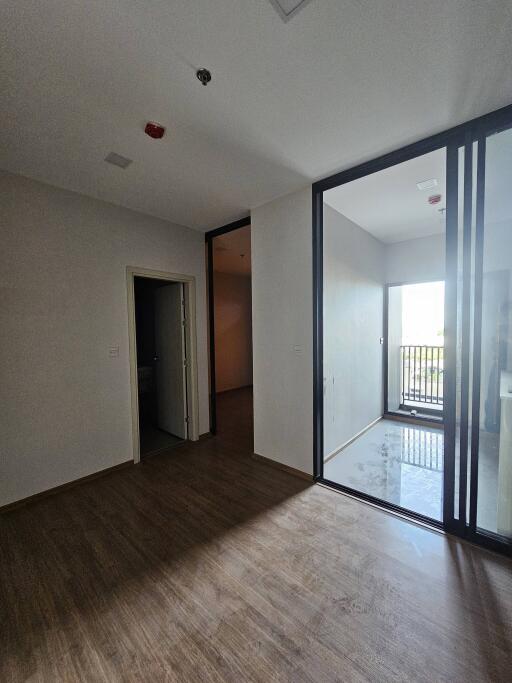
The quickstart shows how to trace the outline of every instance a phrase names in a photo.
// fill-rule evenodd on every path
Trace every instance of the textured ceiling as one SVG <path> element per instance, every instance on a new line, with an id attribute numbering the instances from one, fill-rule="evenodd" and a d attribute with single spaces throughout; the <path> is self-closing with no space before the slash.
<path id="1" fill-rule="evenodd" d="M 512 2 L 497 0 L 431 0 L 426 4 L 405 0 L 312 0 L 287 23 L 281 22 L 269 0 L 45 0 L 1 0 L 0 5 L 0 167 L 199 229 L 208 229 L 239 218 L 254 207 L 326 175 L 512 102 Z M 168 127 L 163 141 L 153 141 L 143 134 L 145 121 L 155 119 Z M 112 151 L 134 160 L 125 171 L 107 164 L 102 160 Z M 194 71 L 199 65 L 211 69 L 214 80 L 205 88 L 196 80 Z"/>

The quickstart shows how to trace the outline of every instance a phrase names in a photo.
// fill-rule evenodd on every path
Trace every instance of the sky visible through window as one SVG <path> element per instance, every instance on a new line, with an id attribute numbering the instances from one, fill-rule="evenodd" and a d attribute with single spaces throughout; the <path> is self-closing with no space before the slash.
<path id="1" fill-rule="evenodd" d="M 444 346 L 444 281 L 440 281 L 402 286 L 402 345 L 417 345 Z"/>

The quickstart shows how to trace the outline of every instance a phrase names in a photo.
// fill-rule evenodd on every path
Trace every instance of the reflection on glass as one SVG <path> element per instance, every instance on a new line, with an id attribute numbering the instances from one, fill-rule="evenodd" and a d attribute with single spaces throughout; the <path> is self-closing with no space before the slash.
<path id="1" fill-rule="evenodd" d="M 512 537 L 512 276 L 512 195 L 511 191 L 512 169 L 512 129 L 490 136 L 487 140 L 486 157 L 485 213 L 482 294 L 481 381 L 480 404 L 477 527 L 508 537 Z"/>

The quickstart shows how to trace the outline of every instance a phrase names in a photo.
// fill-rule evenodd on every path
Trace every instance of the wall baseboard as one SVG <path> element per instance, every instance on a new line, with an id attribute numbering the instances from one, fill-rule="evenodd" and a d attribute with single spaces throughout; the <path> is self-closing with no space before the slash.
<path id="1" fill-rule="evenodd" d="M 250 384 L 244 385 L 237 387 L 233 387 L 229 389 L 224 389 L 217 391 L 216 392 L 217 395 L 224 394 L 231 392 L 234 392 L 243 389 L 253 388 L 253 384 L 252 383 Z"/>
<path id="2" fill-rule="evenodd" d="M 274 468 L 282 471 L 310 482 L 313 482 L 313 476 L 307 473 L 287 465 L 271 459 L 265 456 L 254 453 L 251 457 L 268 465 Z"/>
<path id="3" fill-rule="evenodd" d="M 338 454 L 376 424 L 383 419 L 383 416 L 379 416 L 379 417 L 370 423 L 356 434 L 344 443 L 329 453 L 324 459 L 324 464 L 330 460 Z"/>
<path id="4" fill-rule="evenodd" d="M 0 514 L 7 513 L 43 498 L 49 497 L 65 490 L 70 489 L 93 480 L 107 475 L 115 471 L 129 467 L 135 464 L 133 460 L 127 461 L 85 476 L 27 497 L 7 504 L 0 507 Z"/>

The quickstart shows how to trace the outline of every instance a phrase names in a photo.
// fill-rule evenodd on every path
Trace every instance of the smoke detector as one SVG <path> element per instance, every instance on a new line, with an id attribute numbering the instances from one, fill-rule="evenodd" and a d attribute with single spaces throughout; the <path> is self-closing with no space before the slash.
<path id="1" fill-rule="evenodd" d="M 290 20 L 301 9 L 311 1 L 309 0 L 269 0 L 278 13 L 283 21 L 286 22 Z"/>
<path id="2" fill-rule="evenodd" d="M 106 162 L 116 166 L 120 168 L 125 169 L 132 163 L 132 160 L 114 152 L 110 152 L 104 159 Z"/>
<path id="3" fill-rule="evenodd" d="M 146 125 L 144 130 L 146 134 L 150 137 L 154 139 L 160 139 L 164 136 L 165 132 L 165 127 L 157 122 L 149 121 Z"/>

